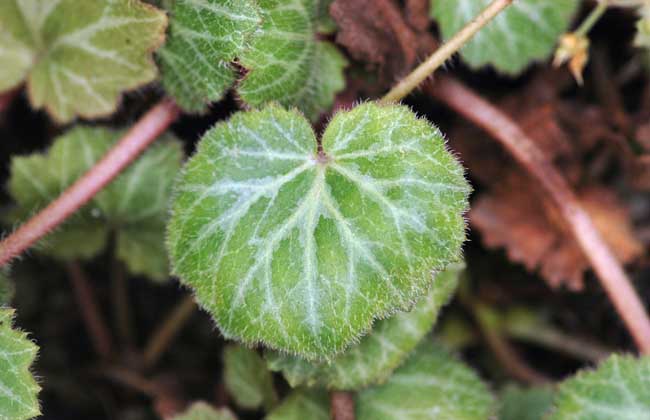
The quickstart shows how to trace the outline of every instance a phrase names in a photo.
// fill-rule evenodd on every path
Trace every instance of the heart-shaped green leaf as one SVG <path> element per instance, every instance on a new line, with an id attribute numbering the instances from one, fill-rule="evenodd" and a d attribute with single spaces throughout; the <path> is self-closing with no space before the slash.
<path id="1" fill-rule="evenodd" d="M 229 393 L 238 405 L 243 408 L 250 409 L 257 409 L 263 406 L 268 409 L 272 407 L 277 401 L 277 395 L 274 388 L 272 376 L 264 361 L 256 351 L 237 345 L 230 345 L 224 349 L 224 383 Z"/>
<path id="2" fill-rule="evenodd" d="M 352 346 L 329 362 L 311 362 L 295 356 L 284 355 L 278 352 L 271 352 L 267 355 L 269 366 L 272 370 L 281 371 L 291 386 L 295 387 L 300 385 L 319 386 L 337 390 L 357 390 L 371 384 L 385 381 L 390 375 L 407 357 L 432 327 L 442 306 L 449 300 L 456 288 L 461 265 L 451 268 L 436 276 L 435 283 L 440 287 L 435 287 L 409 312 L 401 312 L 388 319 L 379 321 L 373 328 L 372 332 L 361 339 L 360 343 Z"/>
<path id="3" fill-rule="evenodd" d="M 613 419 L 622 420 L 650 419 L 650 357 L 645 357 L 638 359 L 631 356 L 613 355 L 605 361 L 595 370 L 581 372 L 566 381 L 559 386 L 554 402 L 555 410 L 549 418 L 553 420 L 609 420 Z"/>
<path id="4" fill-rule="evenodd" d="M 158 280 L 167 279 L 168 265 L 164 243 L 164 233 L 167 216 L 167 207 L 174 178 L 180 168 L 183 153 L 179 142 L 169 138 L 157 142 L 125 171 L 60 228 L 47 236 L 41 245 L 41 249 L 46 253 L 60 259 L 89 258 L 98 254 L 106 245 L 108 234 L 112 229 L 116 234 L 117 256 L 125 262 L 132 273 L 145 275 Z M 100 128 L 78 127 L 56 139 L 47 154 L 34 154 L 30 156 L 12 158 L 11 175 L 8 187 L 17 204 L 12 216 L 13 221 L 23 220 L 31 214 L 47 205 L 98 161 L 122 135 L 123 131 L 116 131 Z"/>
<path id="5" fill-rule="evenodd" d="M 430 419 L 483 420 L 490 418 L 494 410 L 494 400 L 486 386 L 469 367 L 458 361 L 431 341 L 425 339 L 418 347 L 413 355 L 391 376 L 386 384 L 369 388 L 359 393 L 356 400 L 356 420 L 426 420 Z"/>
<path id="6" fill-rule="evenodd" d="M 271 347 L 310 359 L 329 358 L 347 347 L 369 329 L 374 318 L 383 318 L 398 310 L 408 310 L 432 285 L 432 273 L 446 269 L 447 265 L 460 259 L 460 249 L 465 237 L 465 213 L 469 187 L 463 176 L 463 169 L 445 147 L 443 136 L 437 129 L 402 106 L 382 106 L 370 103 L 336 114 L 323 135 L 321 154 L 317 150 L 317 140 L 308 122 L 299 113 L 271 105 L 262 110 L 236 114 L 227 122 L 218 124 L 204 136 L 178 183 L 168 230 L 168 246 L 175 273 L 196 292 L 197 301 L 212 314 L 224 334 L 248 343 L 262 342 Z"/>
<path id="7" fill-rule="evenodd" d="M 121 92 L 137 87 L 154 79 L 157 73 L 151 54 L 163 41 L 167 20 L 164 13 L 138 0 L 1 0 L 0 5 L 0 71 L 0 92 L 19 85 L 26 77 L 31 102 L 36 108 L 45 107 L 53 117 L 62 122 L 68 122 L 77 115 L 90 118 L 110 114 L 116 109 Z"/>
<path id="8" fill-rule="evenodd" d="M 194 402 L 187 410 L 180 414 L 173 417 L 172 420 L 236 420 L 235 416 L 231 411 L 226 408 L 217 409 L 204 402 Z"/>
<path id="9" fill-rule="evenodd" d="M 29 370 L 31 365 L 35 358 L 39 348 L 26 337 L 25 333 L 12 329 L 13 315 L 13 310 L 0 307 L 0 419 L 17 420 L 30 419 L 40 414 L 38 395 L 40 388 Z"/>
<path id="10" fill-rule="evenodd" d="M 461 50 L 462 57 L 471 67 L 476 68 L 491 64 L 498 70 L 507 74 L 516 75 L 525 69 L 531 62 L 548 58 L 552 53 L 560 35 L 566 31 L 579 3 L 579 0 L 517 0 L 475 35 Z M 474 18 L 491 3 L 491 0 L 447 0 L 431 2 L 431 14 L 437 21 L 445 38 L 450 38 Z"/>
<path id="11" fill-rule="evenodd" d="M 243 50 L 239 58 L 240 64 L 250 71 L 239 85 L 238 92 L 241 98 L 250 105 L 258 107 L 271 101 L 276 101 L 288 107 L 297 107 L 311 120 L 316 120 L 320 114 L 333 104 L 335 94 L 344 87 L 343 69 L 348 63 L 334 46 L 327 42 L 317 40 L 317 31 L 319 24 L 319 0 L 260 0 L 259 4 L 262 12 L 262 25 L 252 38 L 250 48 Z"/>
<path id="12" fill-rule="evenodd" d="M 182 108 L 190 112 L 203 112 L 209 103 L 220 100 L 236 79 L 236 73 L 231 64 L 238 54 L 247 47 L 247 40 L 259 26 L 261 21 L 256 4 L 253 0 L 175 0 L 171 12 L 170 36 L 166 44 L 158 53 L 164 86 Z"/>

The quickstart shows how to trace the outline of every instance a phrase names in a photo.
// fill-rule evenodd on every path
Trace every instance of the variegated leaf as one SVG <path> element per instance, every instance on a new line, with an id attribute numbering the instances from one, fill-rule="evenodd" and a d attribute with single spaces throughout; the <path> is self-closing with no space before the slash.
<path id="1" fill-rule="evenodd" d="M 164 235 L 168 203 L 174 178 L 179 169 L 183 155 L 180 143 L 170 138 L 156 143 L 117 178 L 100 192 L 93 200 L 73 216 L 61 227 L 46 237 L 40 244 L 40 250 L 59 259 L 91 258 L 104 249 L 109 232 L 116 232 L 117 256 L 125 262 L 132 273 L 145 275 L 158 280 L 167 279 L 168 265 L 164 243 Z M 11 175 L 8 185 L 9 191 L 18 205 L 12 216 L 13 221 L 23 220 L 49 203 L 96 163 L 122 135 L 123 131 L 100 128 L 78 127 L 56 139 L 47 154 L 37 153 L 29 156 L 12 158 Z"/>
<path id="2" fill-rule="evenodd" d="M 418 420 L 441 419 L 468 420 L 485 420 L 491 418 L 494 411 L 494 400 L 487 387 L 470 368 L 460 362 L 429 340 L 425 340 L 418 347 L 415 352 L 389 379 L 386 384 L 369 388 L 359 393 L 356 400 L 356 420 Z"/>
<path id="3" fill-rule="evenodd" d="M 650 357 L 636 358 L 632 356 L 618 355 L 613 355 L 605 361 L 595 370 L 585 370 L 570 378 L 559 386 L 554 401 L 554 412 L 549 416 L 549 420 L 634 420 L 650 418 Z"/>
<path id="4" fill-rule="evenodd" d="M 378 385 L 362 390 L 355 395 L 355 420 L 428 420 L 432 419 L 467 420 L 485 420 L 493 418 L 494 410 L 494 400 L 487 387 L 470 368 L 460 362 L 429 340 L 424 340 L 417 348 L 414 354 L 382 385 Z M 313 389 L 309 391 L 300 390 L 295 392 L 267 417 L 272 420 L 280 420 L 327 419 L 329 408 L 328 393 L 321 389 Z"/>
<path id="5" fill-rule="evenodd" d="M 167 20 L 165 14 L 151 6 L 136 0 L 4 0 L 0 2 L 0 56 L 3 64 L 0 68 L 0 92 L 9 89 L 26 80 L 32 105 L 38 108 L 45 107 L 54 118 L 61 122 L 68 122 L 78 115 L 89 118 L 107 115 L 115 110 L 121 93 L 153 80 L 157 73 L 151 54 L 163 41 Z"/>
<path id="6" fill-rule="evenodd" d="M 579 4 L 579 0 L 516 0 L 491 22 L 478 32 L 461 50 L 462 57 L 473 69 L 488 65 L 492 65 L 499 71 L 512 75 L 518 74 L 534 61 L 546 59 L 551 55 L 560 35 L 566 31 Z M 492 0 L 446 0 L 431 2 L 431 16 L 437 20 L 444 38 L 450 38 L 460 30 L 490 4 Z"/>
<path id="7" fill-rule="evenodd" d="M 319 23 L 319 0 L 259 0 L 262 13 L 262 25 L 251 40 L 251 47 L 241 52 L 239 62 L 249 71 L 238 87 L 238 93 L 245 102 L 257 108 L 273 100 L 288 107 L 297 107 L 312 121 L 333 104 L 335 94 L 344 87 L 343 68 L 347 65 L 347 61 L 335 47 L 328 42 L 316 40 L 317 31 Z"/>
<path id="8" fill-rule="evenodd" d="M 32 418 L 40 415 L 40 409 L 38 399 L 40 388 L 29 370 L 38 352 L 38 347 L 27 338 L 26 334 L 12 328 L 14 310 L 0 307 L 0 420 L 23 420 Z"/>
<path id="9" fill-rule="evenodd" d="M 440 131 L 402 106 L 382 106 L 370 103 L 336 115 L 323 135 L 321 154 L 317 150 L 317 140 L 308 122 L 298 114 L 273 105 L 256 112 L 239 113 L 207 132 L 179 180 L 168 231 L 168 246 L 175 273 L 194 290 L 201 305 L 212 314 L 225 336 L 251 343 L 262 342 L 275 349 L 312 359 L 329 358 L 345 349 L 369 329 L 375 318 L 383 318 L 398 310 L 406 310 L 432 286 L 432 274 L 460 258 L 460 248 L 465 236 L 464 212 L 467 207 L 468 185 L 463 176 L 463 169 L 445 147 Z"/>
<path id="10" fill-rule="evenodd" d="M 318 386 L 339 390 L 357 390 L 371 384 L 385 381 L 390 375 L 408 356 L 424 336 L 429 332 L 436 320 L 439 310 L 449 299 L 456 289 L 459 271 L 463 267 L 459 265 L 437 275 L 434 281 L 440 287 L 434 287 L 429 294 L 420 300 L 413 310 L 396 314 L 388 319 L 377 322 L 371 333 L 361 339 L 360 343 L 352 346 L 330 362 L 311 362 L 295 356 L 284 355 L 278 352 L 271 352 L 267 355 L 269 366 L 272 370 L 281 371 L 292 387 L 301 385 Z"/>
<path id="11" fill-rule="evenodd" d="M 253 0 L 175 0 L 171 10 L 170 36 L 166 44 L 158 53 L 164 86 L 182 108 L 190 112 L 204 112 L 209 103 L 220 100 L 236 79 L 236 72 L 231 63 L 241 51 L 247 47 L 247 40 L 262 22 L 256 4 Z"/>

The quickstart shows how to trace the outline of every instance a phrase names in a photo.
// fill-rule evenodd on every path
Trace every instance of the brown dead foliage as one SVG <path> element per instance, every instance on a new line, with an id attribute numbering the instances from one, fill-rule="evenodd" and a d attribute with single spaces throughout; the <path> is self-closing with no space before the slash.
<path id="1" fill-rule="evenodd" d="M 383 88 L 392 84 L 416 65 L 418 61 L 432 51 L 436 45 L 431 35 L 427 30 L 429 25 L 428 10 L 428 0 L 408 0 L 403 9 L 393 0 L 335 0 L 330 7 L 330 13 L 339 28 L 336 41 L 345 48 L 354 59 L 367 64 L 371 70 L 377 69 L 379 73 L 379 83 Z"/>
<path id="2" fill-rule="evenodd" d="M 555 163 L 574 187 L 581 202 L 621 262 L 626 263 L 632 262 L 643 254 L 643 248 L 632 227 L 626 203 L 622 202 L 613 188 L 604 185 L 599 179 L 612 163 L 624 161 L 630 156 L 624 151 L 626 140 L 613 126 L 609 117 L 601 106 L 562 99 L 560 93 L 566 81 L 564 75 L 547 71 L 527 84 L 525 89 L 500 101 L 501 108 L 514 118 L 522 128 Z M 584 272 L 589 268 L 589 264 L 565 226 L 555 207 L 533 181 L 503 152 L 490 141 L 481 139 L 485 136 L 476 128 L 463 124 L 450 133 L 453 147 L 459 151 L 472 176 L 486 188 L 475 200 L 469 215 L 472 226 L 480 232 L 484 244 L 491 248 L 504 248 L 509 258 L 524 265 L 529 271 L 537 271 L 553 287 L 566 286 L 573 290 L 582 290 Z"/>
<path id="3" fill-rule="evenodd" d="M 480 231 L 485 245 L 492 248 L 504 247 L 510 260 L 522 263 L 530 271 L 539 271 L 543 278 L 553 287 L 564 285 L 573 290 L 581 290 L 583 286 L 583 274 L 590 267 L 588 262 L 568 231 L 563 221 L 557 214 L 554 206 L 545 199 L 543 194 L 529 178 L 518 171 L 514 171 L 487 193 L 483 194 L 475 201 L 470 214 L 471 225 Z M 626 263 L 634 260 L 642 254 L 643 248 L 633 231 L 627 209 L 612 190 L 602 186 L 593 186 L 577 192 L 581 203 L 591 216 L 596 226 L 621 262 Z"/>

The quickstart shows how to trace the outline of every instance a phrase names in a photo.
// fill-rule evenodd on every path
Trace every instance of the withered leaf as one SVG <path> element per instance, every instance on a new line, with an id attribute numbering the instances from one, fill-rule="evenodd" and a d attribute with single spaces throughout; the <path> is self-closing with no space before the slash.
<path id="1" fill-rule="evenodd" d="M 583 286 L 583 274 L 589 268 L 589 264 L 553 206 L 530 178 L 513 171 L 501 184 L 477 199 L 470 213 L 470 221 L 473 227 L 480 231 L 485 245 L 491 248 L 504 247 L 510 260 L 522 263 L 530 271 L 538 271 L 551 287 L 558 287 L 564 285 L 573 290 L 581 290 Z M 613 191 L 602 186 L 593 186 L 579 192 L 579 199 L 601 233 L 621 262 L 628 263 L 640 256 L 643 250 L 642 245 L 634 234 L 626 208 Z"/>
<path id="2" fill-rule="evenodd" d="M 419 8 L 427 5 L 427 1 L 408 1 L 406 7 L 407 18 L 404 17 L 404 12 L 394 0 L 335 0 L 330 7 L 330 13 L 339 29 L 336 39 L 338 43 L 346 47 L 350 55 L 357 60 L 378 68 L 380 77 L 380 84 L 389 85 L 409 71 L 417 63 L 418 59 L 425 56 L 435 45 L 431 36 L 427 31 L 428 23 L 427 13 L 418 13 Z"/>

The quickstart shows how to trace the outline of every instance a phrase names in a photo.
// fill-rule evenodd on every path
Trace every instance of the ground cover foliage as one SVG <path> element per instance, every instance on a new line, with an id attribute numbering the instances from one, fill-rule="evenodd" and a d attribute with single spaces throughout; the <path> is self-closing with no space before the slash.
<path id="1" fill-rule="evenodd" d="M 111 180 L 20 257 L 0 270 L 0 419 L 60 418 L 153 419 L 589 419 L 650 418 L 650 362 L 604 288 L 590 256 L 534 171 L 516 161 L 516 152 L 498 139 L 501 130 L 478 116 L 486 100 L 496 118 L 519 129 L 548 162 L 545 171 L 557 172 L 620 263 L 646 308 L 650 294 L 650 123 L 649 6 L 645 0 L 448 0 L 91 0 L 6 0 L 0 6 L 0 163 L 3 238 L 48 206 L 139 130 L 141 119 L 162 100 L 174 111 L 159 137 Z M 506 5 L 432 76 L 398 103 L 382 101 L 382 96 L 492 3 Z M 459 85 L 465 102 L 444 96 Z"/>

